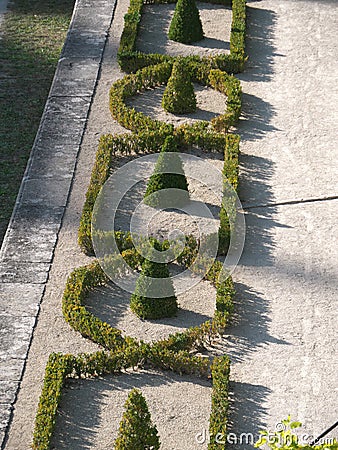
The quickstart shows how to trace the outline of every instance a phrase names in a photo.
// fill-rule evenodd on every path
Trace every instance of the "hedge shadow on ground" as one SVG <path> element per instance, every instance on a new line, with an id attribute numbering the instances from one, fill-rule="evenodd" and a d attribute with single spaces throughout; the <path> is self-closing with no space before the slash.
<path id="1" fill-rule="evenodd" d="M 280 131 L 271 124 L 272 119 L 276 114 L 274 108 L 267 102 L 254 95 L 243 92 L 242 95 L 242 112 L 240 120 L 236 128 L 237 128 L 241 136 L 241 141 L 255 141 L 264 138 L 269 132 Z M 247 81 L 252 81 L 251 76 Z"/>
<path id="2" fill-rule="evenodd" d="M 237 363 L 245 361 L 249 355 L 257 351 L 258 348 L 269 343 L 284 345 L 289 345 L 289 342 L 271 336 L 268 331 L 271 321 L 269 314 L 269 301 L 263 297 L 261 293 L 242 283 L 236 283 L 236 295 L 234 299 L 234 311 L 231 323 L 228 329 L 226 338 L 223 342 L 224 350 L 229 356 L 233 363 Z M 254 328 L 251 324 L 255 324 Z"/>
<path id="3" fill-rule="evenodd" d="M 130 327 L 134 323 L 135 328 L 134 333 L 127 332 L 126 334 L 134 337 L 143 339 L 142 332 L 147 338 L 148 342 L 153 335 L 153 340 L 159 340 L 159 331 L 162 338 L 166 338 L 170 334 L 180 331 L 184 331 L 191 327 L 198 326 L 207 321 L 212 319 L 212 314 L 208 315 L 193 310 L 194 304 L 187 305 L 190 309 L 186 309 L 185 301 L 182 305 L 183 299 L 178 295 L 179 309 L 176 317 L 153 320 L 142 320 L 135 316 L 130 310 L 130 293 L 125 291 L 113 283 L 107 284 L 109 285 L 96 287 L 93 291 L 88 294 L 84 302 L 87 309 L 96 317 L 112 326 L 123 330 L 124 326 L 121 327 L 121 321 L 130 321 Z M 209 302 L 213 305 L 215 298 Z M 209 283 L 207 288 L 211 289 Z M 215 307 L 209 308 L 213 311 Z"/>
<path id="4" fill-rule="evenodd" d="M 244 265 L 253 266 L 269 266 L 273 264 L 273 260 L 272 251 L 275 246 L 275 242 L 273 234 L 274 227 L 285 227 L 275 220 L 277 208 L 272 206 L 264 209 L 252 208 L 252 206 L 273 204 L 274 198 L 270 184 L 274 171 L 274 163 L 270 159 L 246 154 L 240 154 L 241 166 L 241 173 L 239 189 L 239 195 L 246 213 L 245 217 L 246 223 L 246 242 L 243 254 L 240 263 Z"/>
<path id="5" fill-rule="evenodd" d="M 241 74 L 240 79 L 249 79 L 252 81 L 266 82 L 270 80 L 272 75 L 274 72 L 273 68 L 275 56 L 281 56 L 276 53 L 276 48 L 274 45 L 274 30 L 277 20 L 276 14 L 271 10 L 250 7 L 250 5 L 247 5 L 247 24 L 246 47 L 246 52 L 249 58 L 246 64 L 245 73 Z"/>
<path id="6" fill-rule="evenodd" d="M 174 56 L 179 53 L 185 53 L 191 48 L 191 54 L 199 54 L 198 49 L 201 49 L 203 54 L 203 49 L 210 49 L 230 52 L 230 42 L 206 36 L 203 40 L 189 44 L 180 44 L 177 46 L 183 50 L 171 53 L 170 50 L 170 43 L 174 43 L 168 39 L 168 31 L 175 8 L 176 4 L 169 3 L 163 4 L 145 5 L 144 7 L 137 40 L 137 49 L 143 52 L 150 53 L 168 54 Z M 203 26 L 203 11 L 231 9 L 222 5 L 210 4 L 197 2 Z M 230 29 L 228 34 L 230 35 Z"/>
<path id="7" fill-rule="evenodd" d="M 267 415 L 267 409 L 263 406 L 272 390 L 264 386 L 232 381 L 231 380 L 229 392 L 230 396 L 228 419 L 228 429 L 229 433 L 235 433 L 239 439 L 241 433 L 251 433 L 256 441 L 258 438 L 258 431 L 265 427 L 265 419 Z M 240 443 L 229 445 L 233 450 L 241 449 L 254 448 L 250 441 L 249 446 L 244 440 L 241 445 Z"/>
<path id="8" fill-rule="evenodd" d="M 166 388 L 182 382 L 187 382 L 206 388 L 211 388 L 211 382 L 197 377 L 188 376 L 182 376 L 169 372 L 144 371 L 138 372 L 132 372 L 105 377 L 78 380 L 74 379 L 66 381 L 56 419 L 56 423 L 50 447 L 60 450 L 72 449 L 79 450 L 96 447 L 98 438 L 100 438 L 100 448 L 113 448 L 114 440 L 117 435 L 117 430 L 124 410 L 123 405 L 131 389 L 138 388 L 144 392 L 147 399 L 147 389 Z M 152 407 L 152 402 L 148 399 L 148 405 L 154 421 L 158 427 L 156 414 L 154 412 L 156 405 Z M 122 396 L 126 398 L 116 404 L 116 398 Z M 185 400 L 183 395 L 181 401 L 183 406 Z M 170 409 L 170 399 L 166 406 Z M 102 433 L 102 424 L 106 425 Z M 168 416 L 167 423 L 171 422 Z"/>
<path id="9" fill-rule="evenodd" d="M 209 121 L 218 115 L 223 114 L 226 109 L 225 100 L 224 103 L 224 110 L 216 106 L 216 112 L 199 107 L 200 93 L 203 95 L 207 89 L 209 95 L 214 97 L 216 105 L 221 103 L 222 97 L 220 96 L 226 96 L 211 88 L 193 82 L 195 93 L 197 97 L 197 108 L 195 112 L 183 114 L 172 114 L 164 111 L 161 105 L 162 98 L 165 90 L 165 86 L 159 86 L 154 89 L 145 91 L 127 99 L 126 104 L 138 111 L 155 120 L 158 119 L 165 121 L 168 123 L 172 123 L 176 126 L 185 123 L 191 123 L 202 120 Z M 159 114 L 165 114 L 165 118 L 159 118 Z"/>

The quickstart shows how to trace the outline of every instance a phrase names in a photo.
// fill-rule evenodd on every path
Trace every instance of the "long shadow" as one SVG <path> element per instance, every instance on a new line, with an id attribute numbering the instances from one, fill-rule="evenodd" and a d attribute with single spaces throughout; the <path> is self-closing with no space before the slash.
<path id="1" fill-rule="evenodd" d="M 254 95 L 243 92 L 242 97 L 242 112 L 240 120 L 236 128 L 240 134 L 243 141 L 255 141 L 264 138 L 268 133 L 279 130 L 271 124 L 272 119 L 275 115 L 275 111 L 271 104 Z"/>
<path id="2" fill-rule="evenodd" d="M 226 103 L 221 94 L 210 88 L 194 83 L 194 90 L 197 97 L 197 108 L 195 112 L 180 115 L 174 114 L 166 113 L 161 106 L 162 98 L 165 90 L 165 86 L 159 86 L 154 89 L 149 89 L 128 99 L 125 103 L 131 107 L 154 119 L 158 119 L 174 123 L 175 125 L 186 122 L 201 120 L 209 121 L 219 114 L 223 113 L 226 107 Z M 208 110 L 203 108 L 203 95 L 207 89 L 209 95 L 214 97 L 213 106 L 217 105 L 216 111 Z M 159 114 L 164 114 L 161 119 Z M 224 104 L 223 108 L 218 106 Z"/>
<path id="3" fill-rule="evenodd" d="M 237 382 L 230 382 L 228 433 L 234 433 L 237 441 L 231 442 L 231 449 L 235 449 L 253 448 L 253 444 L 258 440 L 258 433 L 260 429 L 264 428 L 267 411 L 263 405 L 267 398 L 271 392 L 266 386 Z"/>
<path id="4" fill-rule="evenodd" d="M 152 327 L 172 327 L 185 329 L 191 326 L 196 326 L 210 319 L 210 316 L 194 311 L 191 309 L 179 308 L 176 316 L 172 318 L 168 318 L 156 320 L 146 321 L 139 319 L 129 310 L 131 294 L 122 289 L 115 284 L 111 283 L 107 285 L 98 287 L 91 292 L 86 298 L 85 303 L 88 310 L 94 315 L 104 322 L 108 323 L 112 326 L 118 328 L 122 317 L 128 314 L 133 322 L 135 327 L 139 325 L 142 329 L 147 323 L 149 329 Z"/>
<path id="5" fill-rule="evenodd" d="M 191 377 L 187 378 L 173 373 L 139 372 L 135 373 L 83 380 L 68 380 L 64 388 L 56 420 L 55 429 L 50 447 L 60 450 L 78 450 L 91 449 L 95 444 L 103 424 L 112 428 L 104 431 L 111 441 L 111 448 L 113 448 L 114 436 L 123 414 L 117 414 L 115 410 L 121 411 L 126 397 L 122 391 L 128 392 L 135 387 L 140 389 L 169 387 L 175 383 L 188 380 L 192 381 Z M 193 383 L 201 386 L 210 387 L 210 381 L 193 377 Z M 104 408 L 112 409 L 108 417 L 104 412 Z M 181 402 L 184 403 L 184 397 Z"/>
<path id="6" fill-rule="evenodd" d="M 245 73 L 241 74 L 238 78 L 254 81 L 260 81 L 265 82 L 270 80 L 273 73 L 273 69 L 274 59 L 278 54 L 274 45 L 274 30 L 276 22 L 276 14 L 271 10 L 250 7 L 250 5 L 247 5 L 247 26 L 246 49 L 246 53 L 248 56 L 248 60 L 246 66 Z"/>
<path id="7" fill-rule="evenodd" d="M 175 4 L 163 4 L 161 5 L 146 5 L 141 20 L 137 43 L 137 49 L 149 53 L 158 53 L 163 54 L 170 53 L 170 42 L 167 33 L 170 25 L 171 19 L 175 9 Z M 206 36 L 201 41 L 187 45 L 182 45 L 182 48 L 188 49 L 198 55 L 198 50 L 209 49 L 224 51 L 230 51 L 230 45 L 229 41 L 217 39 L 211 36 Z M 197 4 L 201 14 L 202 24 L 203 24 L 203 11 L 211 11 L 229 9 L 221 5 L 212 5 L 204 3 Z"/>
<path id="8" fill-rule="evenodd" d="M 284 345 L 289 345 L 289 343 L 270 335 L 268 331 L 271 320 L 269 316 L 269 308 L 268 299 L 264 298 L 261 292 L 257 292 L 252 288 L 242 283 L 235 283 L 236 293 L 234 303 L 235 311 L 231 324 L 227 330 L 227 334 L 220 345 L 229 356 L 233 363 L 241 362 L 247 359 L 249 355 L 257 351 L 258 348 L 269 343 Z"/>
<path id="9" fill-rule="evenodd" d="M 241 173 L 239 191 L 239 196 L 242 202 L 245 212 L 246 228 L 246 241 L 240 264 L 251 266 L 269 266 L 273 264 L 273 249 L 275 245 L 273 230 L 277 227 L 287 227 L 275 220 L 277 213 L 277 208 L 272 206 L 268 208 L 258 208 L 267 204 L 273 204 L 274 198 L 270 183 L 274 172 L 274 163 L 270 159 L 246 154 L 241 154 L 240 158 L 241 162 Z"/>

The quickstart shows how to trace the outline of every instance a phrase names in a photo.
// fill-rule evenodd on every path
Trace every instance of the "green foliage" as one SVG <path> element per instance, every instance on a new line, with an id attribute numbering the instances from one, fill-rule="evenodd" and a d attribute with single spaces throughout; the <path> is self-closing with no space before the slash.
<path id="1" fill-rule="evenodd" d="M 133 153 L 150 153 L 157 152 L 162 145 L 167 134 L 165 130 L 141 132 L 137 134 L 105 135 L 101 136 L 99 143 L 94 166 L 92 171 L 90 183 L 86 194 L 86 198 L 82 213 L 78 235 L 78 242 L 81 248 L 86 254 L 93 255 L 94 251 L 92 242 L 91 229 L 92 213 L 95 202 L 100 190 L 110 175 L 114 157 L 118 155 L 129 155 Z"/>
<path id="2" fill-rule="evenodd" d="M 181 114 L 193 112 L 196 110 L 196 97 L 194 92 L 194 88 L 190 80 L 187 66 L 184 62 L 184 60 L 179 59 L 174 63 L 172 71 L 162 98 L 162 107 L 167 111 L 174 114 Z"/>
<path id="3" fill-rule="evenodd" d="M 35 427 L 32 448 L 36 450 L 48 450 L 50 440 L 54 426 L 54 420 L 60 399 L 65 377 L 69 372 L 69 367 L 67 359 L 67 356 L 60 356 L 56 354 L 51 354 L 46 367 L 44 382 L 39 402 L 37 415 L 35 421 Z"/>
<path id="4" fill-rule="evenodd" d="M 107 282 L 107 278 L 98 263 L 96 262 L 89 266 L 75 269 L 68 278 L 63 296 L 62 305 L 62 309 L 65 320 L 76 330 L 81 332 L 82 335 L 98 343 L 106 348 L 113 349 L 121 346 L 124 342 L 120 330 L 113 328 L 96 317 L 91 314 L 82 304 L 85 297 L 93 285 L 97 286 Z"/>
<path id="5" fill-rule="evenodd" d="M 230 37 L 230 54 L 223 54 L 202 58 L 194 56 L 185 59 L 197 61 L 203 71 L 203 67 L 210 66 L 210 68 L 219 69 L 228 73 L 237 73 L 243 71 L 245 60 L 246 8 L 245 0 L 208 0 L 208 3 L 217 4 L 221 4 L 232 7 L 232 21 Z M 122 35 L 118 52 L 118 61 L 122 70 L 128 73 L 136 72 L 140 69 L 150 65 L 154 65 L 164 62 L 172 62 L 176 59 L 168 55 L 154 54 L 147 54 L 137 51 L 136 46 L 138 27 L 142 12 L 142 0 L 132 0 L 128 12 L 125 18 L 124 30 Z M 146 3 L 168 3 L 167 0 L 151 0 Z M 175 2 L 170 0 L 170 3 Z"/>
<path id="6" fill-rule="evenodd" d="M 152 423 L 150 413 L 145 399 L 140 391 L 136 389 L 133 389 L 128 396 L 125 406 L 125 410 L 120 424 L 118 437 L 115 442 L 115 450 L 157 450 L 160 446 L 160 442 L 156 426 Z"/>
<path id="7" fill-rule="evenodd" d="M 223 174 L 224 183 L 223 186 L 223 197 L 220 212 L 219 242 L 219 254 L 225 255 L 227 253 L 230 243 L 231 233 L 234 232 L 234 226 L 236 218 L 236 200 L 233 194 L 233 190 L 237 191 L 238 185 L 238 168 L 239 146 L 240 139 L 239 135 L 229 134 L 226 137 L 226 156 L 224 161 Z"/>
<path id="8" fill-rule="evenodd" d="M 124 28 L 121 37 L 120 44 L 120 48 L 125 52 L 133 52 L 136 48 L 136 44 L 137 34 L 142 13 L 143 4 L 143 0 L 130 0 L 130 3 L 127 14 L 125 14 L 124 19 Z"/>
<path id="9" fill-rule="evenodd" d="M 178 308 L 177 301 L 167 265 L 164 263 L 155 261 L 157 252 L 162 250 L 160 243 L 150 250 L 148 258 L 143 262 L 141 274 L 137 280 L 135 290 L 130 299 L 130 308 L 136 315 L 143 319 L 156 319 L 175 316 Z M 162 286 L 161 291 L 165 290 L 166 296 L 159 298 L 158 293 L 159 288 L 157 279 L 161 279 Z"/>
<path id="10" fill-rule="evenodd" d="M 114 83 L 110 90 L 110 110 L 112 115 L 121 125 L 130 130 L 137 133 L 144 131 L 155 131 L 172 133 L 173 126 L 160 121 L 151 119 L 150 117 L 129 107 L 125 104 L 125 100 L 143 90 L 149 88 L 153 88 L 167 82 L 170 76 L 172 69 L 172 64 L 168 62 L 164 62 L 155 66 L 146 67 L 134 74 L 128 75 Z"/>
<path id="11" fill-rule="evenodd" d="M 225 114 L 215 117 L 211 122 L 215 131 L 227 133 L 229 128 L 237 122 L 241 113 L 241 98 L 242 94 L 240 81 L 234 77 L 227 74 L 220 70 L 211 70 L 209 73 L 209 83 L 213 88 L 227 96 L 227 110 Z"/>
<path id="12" fill-rule="evenodd" d="M 230 368 L 230 361 L 227 355 L 220 357 L 216 357 L 213 361 L 211 368 L 213 384 L 212 391 L 212 400 L 210 420 L 209 426 L 210 442 L 208 445 L 208 450 L 226 449 L 226 444 L 220 444 L 216 442 L 216 436 L 221 437 L 220 441 L 226 441 L 227 431 L 227 416 L 229 404 L 228 391 Z"/>
<path id="13" fill-rule="evenodd" d="M 198 9 L 194 0 L 178 0 L 176 6 L 174 14 L 170 26 L 168 36 L 173 41 L 189 44 L 203 39 L 203 31 Z"/>
<path id="14" fill-rule="evenodd" d="M 303 444 L 299 442 L 299 437 L 293 431 L 301 427 L 303 423 L 296 421 L 292 421 L 290 416 L 285 419 L 280 421 L 280 430 L 272 432 L 265 430 L 260 431 L 260 439 L 255 444 L 256 448 L 266 447 L 273 449 L 302 449 L 309 450 L 313 449 L 317 450 L 324 449 L 338 449 L 338 442 L 334 439 L 330 440 L 330 442 L 319 443 L 318 445 L 310 445 L 310 442 L 303 445 Z"/>
<path id="15" fill-rule="evenodd" d="M 182 162 L 179 155 L 176 153 L 178 149 L 175 137 L 173 136 L 168 136 L 163 145 L 157 161 L 155 167 L 153 175 L 150 177 L 144 197 L 144 202 L 148 205 L 154 207 L 178 207 L 184 205 L 189 199 L 188 184 L 184 172 Z M 164 197 L 160 192 L 167 189 L 176 189 L 182 191 L 181 193 L 175 190 L 175 196 L 168 191 Z"/>

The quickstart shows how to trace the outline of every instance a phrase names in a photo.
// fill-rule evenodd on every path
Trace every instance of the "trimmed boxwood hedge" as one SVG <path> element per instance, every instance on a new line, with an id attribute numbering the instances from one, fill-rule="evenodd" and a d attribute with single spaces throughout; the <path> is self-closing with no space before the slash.
<path id="1" fill-rule="evenodd" d="M 138 152 L 151 153 L 158 152 L 166 139 L 167 135 L 161 131 L 149 132 L 149 133 L 113 135 L 105 135 L 101 137 L 98 148 L 89 186 L 86 195 L 86 200 L 83 208 L 78 235 L 78 241 L 81 248 L 86 254 L 93 255 L 94 251 L 92 242 L 91 229 L 92 212 L 97 197 L 102 187 L 110 175 L 114 157 L 117 155 L 129 154 Z M 197 145 L 203 149 L 205 145 L 213 150 L 224 154 L 224 165 L 223 174 L 236 190 L 238 183 L 238 159 L 240 136 L 233 134 L 209 133 L 201 129 L 197 126 L 194 130 L 184 125 L 175 130 L 174 135 L 182 146 L 184 142 L 186 148 Z M 225 254 L 229 240 L 229 234 L 230 230 L 221 207 L 220 222 L 220 254 Z M 119 241 L 121 246 L 125 238 L 125 233 L 121 232 L 115 232 L 115 238 Z M 184 146 L 179 149 L 184 151 Z M 119 249 L 127 249 L 120 246 Z"/>
<path id="2" fill-rule="evenodd" d="M 238 190 L 239 162 L 239 149 L 240 139 L 239 135 L 231 134 L 226 135 L 226 141 L 227 157 L 224 162 L 223 173 L 224 183 L 223 190 L 224 188 L 222 204 L 220 211 L 220 224 L 218 232 L 219 239 L 218 254 L 221 255 L 226 255 L 230 244 L 231 234 L 235 231 L 232 225 L 234 224 L 236 215 L 236 203 L 232 189 L 236 191 Z M 231 220 L 229 220 L 228 211 L 232 215 Z"/>
<path id="3" fill-rule="evenodd" d="M 76 356 L 70 354 L 52 353 L 49 357 L 46 367 L 42 390 L 39 401 L 34 430 L 32 448 L 36 450 L 50 450 L 50 443 L 56 420 L 56 416 L 65 382 L 69 378 L 85 378 L 102 376 L 112 374 L 119 374 L 123 370 L 135 367 L 141 363 L 146 348 L 129 349 L 127 355 L 123 350 L 114 352 L 100 351 L 93 353 L 80 354 Z M 212 394 L 212 409 L 210 419 L 210 432 L 226 429 L 227 418 L 225 414 L 227 410 L 227 389 L 229 374 L 227 357 L 215 358 L 211 367 L 211 376 L 213 381 Z M 209 368 L 209 361 L 205 358 L 199 358 L 189 355 L 183 356 L 181 352 L 171 354 L 170 358 L 175 362 L 175 367 L 179 368 L 180 364 L 188 367 L 200 369 L 202 365 Z M 157 356 L 154 351 L 153 362 L 159 360 L 163 363 L 166 358 L 159 351 Z M 210 371 L 201 374 L 206 377 Z M 222 415 L 218 415 L 221 411 Z"/>
<path id="4" fill-rule="evenodd" d="M 146 400 L 139 389 L 134 388 L 130 392 L 124 406 L 125 410 L 120 423 L 118 436 L 115 441 L 114 448 L 116 450 L 158 450 L 160 447 L 160 442 L 156 425 L 152 421 L 148 406 Z"/>
<path id="5" fill-rule="evenodd" d="M 178 42 L 188 44 L 202 40 L 204 36 L 199 11 L 194 0 L 177 0 L 176 6 L 173 17 L 170 24 L 168 35 L 169 39 Z"/>
<path id="6" fill-rule="evenodd" d="M 178 208 L 189 202 L 189 196 L 188 183 L 184 171 L 182 161 L 178 153 L 177 140 L 174 136 L 168 136 L 163 145 L 155 166 L 154 171 L 149 180 L 147 186 L 144 196 L 144 203 L 155 208 L 161 208 L 161 205 L 167 207 L 167 203 L 171 198 L 165 197 L 165 199 L 161 198 L 161 190 L 172 189 L 180 190 L 179 192 L 175 191 L 175 198 L 171 199 L 176 202 L 173 206 Z M 164 199 L 166 204 L 162 203 Z"/>
<path id="7" fill-rule="evenodd" d="M 229 396 L 228 392 L 230 369 L 230 361 L 228 356 L 223 356 L 221 357 L 216 357 L 213 361 L 211 368 L 213 382 L 212 393 L 211 413 L 209 423 L 209 430 L 210 442 L 208 445 L 208 450 L 217 450 L 226 448 L 226 444 L 221 444 L 216 442 L 216 436 L 221 437 L 218 441 L 226 442 L 227 432 L 227 422 L 229 402 Z"/>
<path id="8" fill-rule="evenodd" d="M 172 73 L 169 79 L 162 98 L 162 106 L 165 111 L 175 114 L 182 114 L 196 111 L 197 103 L 193 85 L 191 82 L 188 69 L 183 59 L 177 59 L 173 65 Z"/>
<path id="9" fill-rule="evenodd" d="M 130 347 L 149 346 L 130 337 L 122 337 L 120 330 L 112 327 L 91 314 L 83 304 L 85 298 L 89 291 L 99 285 L 106 284 L 108 279 L 97 261 L 89 265 L 74 270 L 68 278 L 63 296 L 62 309 L 65 320 L 77 331 L 81 333 L 84 337 L 88 338 L 109 350 L 113 350 Z M 222 265 L 221 261 L 215 261 L 204 278 L 212 282 L 216 288 L 216 310 L 213 322 L 208 321 L 200 326 L 189 329 L 184 332 L 171 335 L 166 339 L 157 342 L 150 345 L 150 353 L 155 349 L 174 351 L 189 351 L 199 346 L 204 339 L 210 340 L 216 334 L 223 333 L 233 308 L 234 287 L 231 277 L 223 279 L 222 272 Z M 189 268 L 196 255 L 197 249 L 196 241 L 191 236 L 191 241 L 184 252 L 176 261 Z M 128 263 L 136 265 L 130 266 L 135 270 L 139 261 L 135 258 L 130 258 Z M 135 248 L 130 248 L 127 253 L 139 254 Z M 122 251 L 123 258 L 126 251 Z M 205 264 L 210 263 L 206 260 Z"/>
<path id="10" fill-rule="evenodd" d="M 207 3 L 219 4 L 232 7 L 232 20 L 230 38 L 230 54 L 225 54 L 202 58 L 198 57 L 193 58 L 202 66 L 209 65 L 211 68 L 218 69 L 231 73 L 238 73 L 243 70 L 245 61 L 246 7 L 245 0 L 208 0 Z M 128 12 L 125 16 L 124 27 L 121 38 L 118 53 L 118 61 L 122 70 L 128 73 L 135 72 L 141 68 L 167 61 L 173 61 L 175 58 L 168 55 L 156 54 L 148 54 L 137 51 L 136 47 L 136 43 L 139 26 L 141 20 L 143 8 L 143 0 L 130 0 L 130 4 Z M 176 0 L 148 0 L 144 3 L 150 4 L 175 3 Z"/>
<path id="11" fill-rule="evenodd" d="M 145 343 L 129 337 L 122 337 L 120 330 L 110 326 L 88 312 L 83 302 L 88 292 L 97 286 L 106 283 L 108 279 L 97 262 L 74 270 L 68 279 L 64 293 L 62 309 L 67 322 L 84 336 L 105 347 L 106 351 L 100 351 L 90 354 L 81 354 L 77 356 L 51 353 L 46 367 L 43 387 L 39 402 L 32 447 L 36 450 L 48 450 L 55 422 L 56 414 L 65 380 L 70 377 L 90 377 L 118 373 L 128 368 L 151 366 L 166 370 L 172 370 L 181 374 L 187 373 L 207 377 L 210 371 L 209 359 L 191 355 L 191 351 L 198 348 L 206 339 L 210 341 L 211 337 L 223 332 L 227 324 L 233 308 L 234 287 L 231 277 L 222 279 L 222 264 L 217 260 L 207 274 L 205 278 L 216 285 L 216 311 L 213 321 L 208 321 L 200 326 L 191 328 L 183 332 L 171 335 L 166 339 L 150 343 Z M 216 359 L 211 367 L 211 372 L 216 381 L 212 396 L 213 400 L 212 413 L 217 415 L 219 401 L 223 402 L 224 392 L 222 388 L 223 379 L 228 376 L 228 372 L 221 373 L 224 366 L 217 364 Z M 188 263 L 192 261 L 197 246 L 192 237 L 190 245 L 180 261 Z M 136 252 L 135 248 L 124 251 Z M 222 416 L 223 421 L 227 419 Z"/>
<path id="12" fill-rule="evenodd" d="M 167 264 L 159 262 L 153 261 L 153 251 L 150 251 L 143 263 L 141 268 L 141 272 L 136 282 L 135 290 L 130 299 L 130 308 L 137 316 L 143 319 L 157 319 L 176 316 L 178 308 L 177 300 Z M 166 287 L 169 291 L 166 297 L 158 298 L 151 296 L 155 285 L 156 287 L 156 278 L 165 279 L 167 283 Z M 156 248 L 156 250 L 162 251 L 162 245 L 161 248 Z"/>
<path id="13" fill-rule="evenodd" d="M 136 133 L 150 131 L 165 134 L 169 134 L 173 132 L 173 126 L 164 122 L 150 118 L 150 117 L 126 105 L 126 100 L 131 97 L 149 88 L 154 88 L 168 82 L 172 72 L 173 63 L 165 62 L 154 66 L 146 67 L 133 74 L 127 75 L 113 84 L 110 90 L 110 110 L 113 117 L 122 126 Z M 203 127 L 205 131 L 227 132 L 229 128 L 235 124 L 239 118 L 241 111 L 241 88 L 240 81 L 236 78 L 220 70 L 213 69 L 207 66 L 202 70 L 192 62 L 186 62 L 186 66 L 192 81 L 211 87 L 227 96 L 227 108 L 224 114 L 218 116 L 210 122 L 201 122 L 196 126 L 186 125 L 182 130 L 190 130 L 193 134 L 197 128 Z"/>

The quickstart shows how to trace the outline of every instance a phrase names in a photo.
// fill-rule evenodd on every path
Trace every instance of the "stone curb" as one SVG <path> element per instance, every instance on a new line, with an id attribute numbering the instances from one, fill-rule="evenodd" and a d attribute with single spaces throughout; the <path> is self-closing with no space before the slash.
<path id="1" fill-rule="evenodd" d="M 21 381 L 30 344 L 53 258 L 54 252 L 71 188 L 78 155 L 97 81 L 108 33 L 114 14 L 116 0 L 76 0 L 69 29 L 31 153 L 8 228 L 0 252 L 0 444 L 3 449 L 11 419 L 13 407 Z"/>

